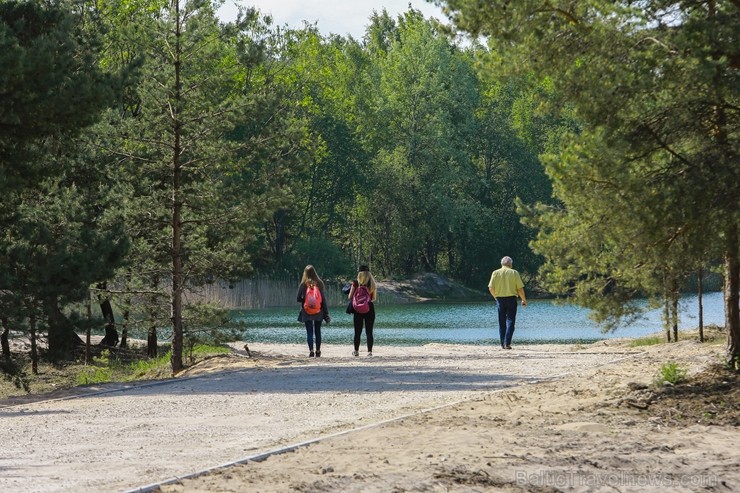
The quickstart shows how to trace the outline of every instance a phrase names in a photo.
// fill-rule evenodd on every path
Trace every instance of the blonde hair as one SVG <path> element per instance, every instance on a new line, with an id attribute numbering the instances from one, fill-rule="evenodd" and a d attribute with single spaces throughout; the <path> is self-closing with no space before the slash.
<path id="1" fill-rule="evenodd" d="M 305 268 L 301 280 L 300 285 L 314 285 L 318 286 L 320 290 L 324 291 L 324 284 L 313 266 L 309 264 Z"/>
<path id="2" fill-rule="evenodd" d="M 371 300 L 375 301 L 377 297 L 377 287 L 375 279 L 369 271 L 360 271 L 357 276 L 357 280 L 359 284 L 367 287 L 371 297 Z"/>

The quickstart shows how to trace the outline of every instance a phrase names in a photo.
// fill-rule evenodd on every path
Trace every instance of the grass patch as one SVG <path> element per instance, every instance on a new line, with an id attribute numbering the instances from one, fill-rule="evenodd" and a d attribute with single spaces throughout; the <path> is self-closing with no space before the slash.
<path id="1" fill-rule="evenodd" d="M 126 382 L 166 377 L 170 377 L 171 367 L 171 350 L 164 354 L 155 358 L 139 359 L 123 364 L 116 360 L 108 360 L 107 366 L 111 373 L 111 379 L 107 381 L 117 381 Z M 206 344 L 200 343 L 185 347 L 183 353 L 183 359 L 187 361 L 191 365 L 215 355 L 230 353 L 230 348 L 223 346 Z"/>
<path id="2" fill-rule="evenodd" d="M 53 363 L 42 358 L 39 362 L 39 372 L 36 376 L 31 371 L 30 357 L 25 353 L 14 354 L 11 360 L 3 361 L 0 367 L 0 400 L 46 394 L 85 385 L 152 380 L 172 377 L 170 346 L 162 346 L 158 358 L 147 358 L 145 347 L 133 347 L 111 351 L 106 350 L 99 353 L 86 365 L 79 354 L 78 359 Z M 227 346 L 198 343 L 191 346 L 187 344 L 183 349 L 183 359 L 185 364 L 190 366 L 216 355 L 228 354 L 231 350 Z"/>
<path id="3" fill-rule="evenodd" d="M 170 376 L 171 368 L 171 350 L 163 355 L 156 358 L 137 360 L 129 363 L 128 367 L 124 372 L 125 376 L 122 381 L 132 381 L 166 377 Z M 183 351 L 183 358 L 191 365 L 216 355 L 227 354 L 231 351 L 228 347 L 219 345 L 201 344 L 203 343 L 191 346 L 186 346 Z"/>
<path id="4" fill-rule="evenodd" d="M 632 340 L 629 344 L 629 347 L 637 347 L 650 346 L 664 343 L 664 338 L 659 336 L 646 336 Z"/>
<path id="5" fill-rule="evenodd" d="M 129 370 L 130 380 L 137 380 L 152 374 L 158 374 L 170 367 L 171 352 L 168 352 L 163 355 L 156 358 L 145 359 L 134 361 L 129 364 Z"/>
<path id="6" fill-rule="evenodd" d="M 113 377 L 113 366 L 117 360 L 111 358 L 111 354 L 108 350 L 104 350 L 99 357 L 94 355 L 92 365 L 86 365 L 77 375 L 77 385 L 83 385 L 106 383 L 112 381 Z"/>
<path id="7" fill-rule="evenodd" d="M 213 345 L 201 343 L 197 343 L 190 347 L 186 347 L 184 351 L 184 356 L 186 356 L 190 359 L 196 361 L 208 357 L 221 354 L 226 354 L 230 352 L 230 348 L 220 345 Z"/>
<path id="8" fill-rule="evenodd" d="M 726 340 L 726 335 L 724 327 L 713 325 L 704 326 L 704 343 L 711 344 L 723 344 Z M 666 336 L 662 333 L 632 339 L 628 344 L 629 347 L 641 347 L 668 343 Z M 680 330 L 678 336 L 678 341 L 686 341 L 690 340 L 699 342 L 699 334 L 698 329 Z"/>

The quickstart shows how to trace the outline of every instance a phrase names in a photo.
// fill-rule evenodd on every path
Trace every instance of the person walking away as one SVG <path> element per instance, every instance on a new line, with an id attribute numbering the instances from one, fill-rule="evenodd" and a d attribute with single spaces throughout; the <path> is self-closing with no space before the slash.
<path id="1" fill-rule="evenodd" d="M 513 262 L 509 256 L 506 256 L 501 259 L 501 268 L 497 270 L 493 271 L 488 286 L 490 292 L 497 304 L 498 314 L 500 340 L 502 348 L 507 349 L 511 349 L 511 345 L 513 334 L 515 330 L 515 325 L 517 309 L 517 295 L 521 299 L 522 306 L 526 306 L 527 302 L 524 290 L 524 286 L 519 273 L 512 268 Z"/>
<path id="2" fill-rule="evenodd" d="M 321 330 L 322 320 L 329 324 L 331 319 L 329 313 L 325 293 L 325 286 L 312 265 L 307 265 L 304 270 L 301 280 L 297 295 L 297 300 L 301 305 L 301 309 L 298 316 L 298 321 L 305 323 L 307 338 L 307 343 L 309 350 L 309 357 L 321 357 Z M 314 339 L 316 345 L 314 350 Z"/>
<path id="3" fill-rule="evenodd" d="M 374 302 L 377 301 L 377 288 L 375 280 L 367 267 L 361 266 L 357 276 L 357 280 L 353 282 L 348 297 L 352 304 L 354 331 L 354 347 L 353 356 L 359 356 L 359 349 L 364 323 L 367 343 L 367 356 L 372 357 L 372 353 L 374 341 L 373 330 L 375 319 L 375 315 Z"/>

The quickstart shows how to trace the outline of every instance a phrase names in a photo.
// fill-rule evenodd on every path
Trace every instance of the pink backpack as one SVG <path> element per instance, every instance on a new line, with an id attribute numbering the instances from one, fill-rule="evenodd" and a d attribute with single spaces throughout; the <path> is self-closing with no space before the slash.
<path id="1" fill-rule="evenodd" d="M 370 309 L 370 305 L 371 297 L 368 289 L 365 285 L 361 285 L 357 287 L 352 299 L 352 304 L 354 312 L 362 314 L 367 313 Z"/>

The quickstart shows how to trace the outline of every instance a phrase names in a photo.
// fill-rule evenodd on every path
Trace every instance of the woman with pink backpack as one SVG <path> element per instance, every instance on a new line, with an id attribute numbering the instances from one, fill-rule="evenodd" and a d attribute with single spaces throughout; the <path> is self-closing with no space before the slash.
<path id="1" fill-rule="evenodd" d="M 351 302 L 351 306 L 354 319 L 354 347 L 353 356 L 359 356 L 359 349 L 363 327 L 364 324 L 366 334 L 368 355 L 371 358 L 374 341 L 373 334 L 373 329 L 375 318 L 375 314 L 374 303 L 377 299 L 377 286 L 374 278 L 366 266 L 361 266 L 357 276 L 357 280 L 353 281 L 348 297 Z"/>

